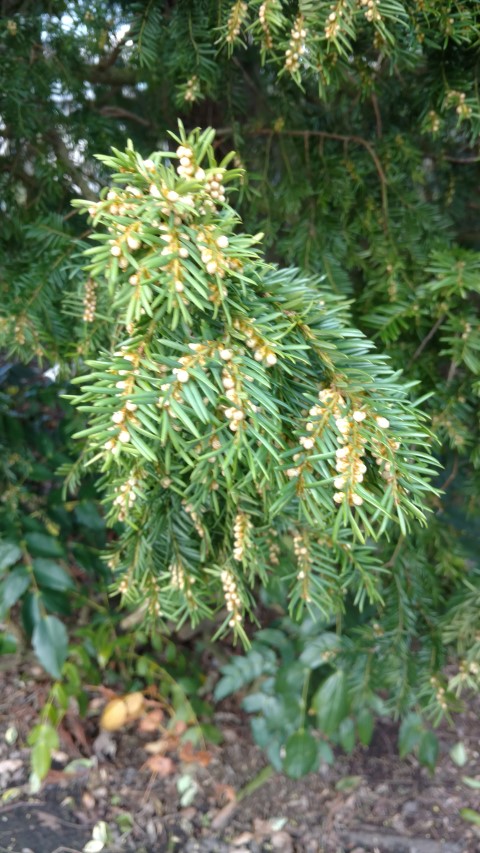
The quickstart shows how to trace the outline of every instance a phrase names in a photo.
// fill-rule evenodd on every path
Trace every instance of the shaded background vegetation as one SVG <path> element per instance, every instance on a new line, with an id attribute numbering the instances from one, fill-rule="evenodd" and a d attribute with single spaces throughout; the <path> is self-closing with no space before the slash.
<path id="1" fill-rule="evenodd" d="M 31 607 L 41 593 L 46 612 L 67 615 L 71 572 L 66 571 L 53 590 L 22 568 L 33 560 L 65 560 L 70 545 L 84 570 L 102 576 L 98 554 L 105 532 L 90 483 L 75 498 L 75 508 L 62 502 L 58 468 L 77 457 L 70 441 L 79 417 L 57 399 L 72 374 L 83 369 L 83 360 L 108 341 L 108 303 L 99 301 L 95 323 L 84 322 L 85 277 L 80 254 L 88 236 L 88 222 L 70 209 L 72 198 L 95 199 L 108 178 L 94 155 L 125 144 L 129 137 L 144 156 L 166 144 L 166 133 L 182 117 L 186 127 L 214 125 L 218 157 L 234 148 L 247 173 L 236 203 L 249 231 L 263 230 L 270 259 L 324 275 L 326 289 L 350 297 L 353 322 L 376 340 L 426 400 L 444 470 L 437 484 L 446 494 L 435 502 L 428 528 L 406 540 L 395 538 L 380 549 L 378 558 L 395 570 L 396 582 L 386 585 L 384 608 L 345 620 L 344 669 L 357 660 L 348 689 L 355 691 L 375 648 L 367 689 L 404 713 L 421 708 L 437 720 L 465 687 L 477 689 L 480 647 L 478 539 L 474 521 L 478 508 L 480 330 L 478 320 L 480 269 L 478 203 L 475 193 L 480 163 L 478 78 L 480 25 L 476 3 L 460 2 L 308 2 L 199 2 L 81 3 L 2 0 L 0 21 L 1 115 L 0 183 L 2 223 L 0 242 L 0 331 L 4 353 L 2 378 L 3 522 L 7 538 L 20 549 L 4 559 L 4 612 L 20 601 L 25 631 L 33 633 Z M 296 66 L 286 62 L 295 25 L 306 48 Z M 349 707 L 341 686 L 338 722 L 348 717 Z M 39 375 L 54 364 L 60 369 L 54 384 Z M 79 483 L 79 471 L 68 468 L 71 483 Z M 337 672 L 324 667 L 320 680 Z M 18 363 L 31 365 L 28 377 Z"/>

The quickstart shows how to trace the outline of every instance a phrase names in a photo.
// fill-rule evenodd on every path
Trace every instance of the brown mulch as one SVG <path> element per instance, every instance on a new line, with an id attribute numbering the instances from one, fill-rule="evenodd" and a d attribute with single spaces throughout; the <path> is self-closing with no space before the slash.
<path id="1" fill-rule="evenodd" d="M 145 765 L 148 755 L 143 746 L 155 738 L 139 730 L 135 724 L 113 735 L 96 738 L 96 717 L 83 726 L 75 718 L 64 726 L 61 751 L 55 756 L 54 766 L 39 794 L 28 794 L 29 755 L 25 740 L 45 695 L 45 685 L 33 666 L 31 675 L 20 675 L 17 670 L 3 670 L 0 713 L 0 853 L 80 853 L 100 820 L 109 824 L 110 840 L 103 849 L 107 853 L 130 851 L 137 853 L 265 853 L 272 850 L 287 853 L 448 853 L 480 853 L 480 829 L 460 817 L 461 808 L 480 809 L 480 791 L 465 786 L 462 776 L 480 778 L 480 759 L 478 749 L 478 706 L 456 717 L 456 729 L 441 729 L 441 758 L 433 777 L 412 758 L 400 762 L 396 750 L 396 729 L 391 723 L 379 725 L 369 750 L 358 747 L 350 756 L 338 753 L 333 767 L 325 767 L 298 783 L 274 773 L 260 785 L 266 756 L 253 744 L 248 722 L 240 710 L 218 710 L 215 721 L 223 735 L 222 745 L 208 748 L 212 758 L 206 767 L 172 754 L 156 776 Z M 469 760 L 459 769 L 449 756 L 449 750 L 458 740 L 464 743 Z M 65 773 L 64 766 L 83 755 L 91 758 L 91 766 L 80 766 L 74 774 Z M 189 776 L 193 781 L 191 802 L 180 804 Z M 255 779 L 259 787 L 237 801 L 235 796 Z M 16 741 L 10 746 L 12 725 L 19 732 Z"/>

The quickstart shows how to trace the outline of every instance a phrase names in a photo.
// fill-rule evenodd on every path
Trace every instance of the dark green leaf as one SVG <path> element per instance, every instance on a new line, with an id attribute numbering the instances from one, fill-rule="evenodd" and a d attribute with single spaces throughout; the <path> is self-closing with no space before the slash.
<path id="1" fill-rule="evenodd" d="M 367 747 L 370 743 L 374 729 L 374 718 L 372 713 L 366 708 L 364 708 L 359 713 L 357 717 L 357 732 L 360 743 Z"/>
<path id="2" fill-rule="evenodd" d="M 28 588 L 30 583 L 30 577 L 27 569 L 23 566 L 19 566 L 8 573 L 4 581 L 0 586 L 0 614 L 6 614 L 9 609 L 18 601 Z"/>
<path id="3" fill-rule="evenodd" d="M 291 664 L 286 664 L 280 668 L 275 679 L 275 689 L 277 693 L 289 695 L 300 696 L 304 686 L 307 669 L 299 661 Z"/>
<path id="4" fill-rule="evenodd" d="M 60 557 L 64 555 L 64 550 L 58 539 L 46 534 L 38 532 L 32 532 L 27 534 L 25 538 L 29 551 L 33 556 L 48 557 Z"/>
<path id="5" fill-rule="evenodd" d="M 325 763 L 329 765 L 333 764 L 334 760 L 334 755 L 332 750 L 329 744 L 325 741 L 322 740 L 317 743 L 319 756 L 319 761 Z"/>
<path id="6" fill-rule="evenodd" d="M 245 656 L 238 656 L 232 659 L 231 662 L 222 667 L 222 677 L 215 687 L 214 696 L 217 701 L 222 699 L 250 683 L 264 673 L 269 673 L 276 656 L 272 650 L 265 648 L 261 652 L 254 649 Z"/>
<path id="7" fill-rule="evenodd" d="M 271 739 L 272 733 L 264 717 L 256 717 L 251 720 L 251 728 L 255 743 L 262 748 L 266 747 Z"/>
<path id="8" fill-rule="evenodd" d="M 318 744 L 314 737 L 307 731 L 298 731 L 291 735 L 286 742 L 286 746 L 285 757 L 283 761 L 283 768 L 285 773 L 291 778 L 298 779 L 307 774 L 314 771 L 318 765 Z"/>
<path id="9" fill-rule="evenodd" d="M 315 669 L 325 664 L 324 653 L 333 649 L 338 649 L 340 642 L 338 635 L 331 632 L 324 632 L 323 634 L 310 640 L 300 655 L 300 661 L 310 668 Z"/>
<path id="10" fill-rule="evenodd" d="M 14 654 L 17 650 L 17 640 L 13 634 L 1 632 L 0 635 L 0 655 Z"/>
<path id="11" fill-rule="evenodd" d="M 327 678 L 323 683 L 315 695 L 312 704 L 317 716 L 317 723 L 322 732 L 328 735 L 333 734 L 338 731 L 339 726 L 342 721 L 348 714 L 348 702 L 346 678 L 344 671 L 339 669 Z"/>
<path id="12" fill-rule="evenodd" d="M 66 616 L 71 613 L 71 594 L 67 591 L 59 591 L 46 588 L 41 589 L 40 601 L 48 612 L 59 614 Z"/>
<path id="13" fill-rule="evenodd" d="M 255 642 L 259 642 L 278 650 L 281 654 L 283 659 L 291 659 L 294 653 L 294 648 L 293 644 L 287 635 L 283 631 L 273 628 L 267 628 L 256 631 L 255 638 Z"/>
<path id="14" fill-rule="evenodd" d="M 33 571 L 39 587 L 46 587 L 49 589 L 61 591 L 74 588 L 74 584 L 71 578 L 59 564 L 51 560 L 44 558 L 37 558 L 33 560 Z"/>
<path id="15" fill-rule="evenodd" d="M 437 762 L 439 751 L 439 743 L 438 739 L 434 733 L 430 731 L 426 731 L 423 735 L 419 744 L 418 757 L 420 763 L 433 771 Z"/>
<path id="16" fill-rule="evenodd" d="M 199 728 L 205 741 L 217 745 L 223 742 L 224 736 L 221 730 L 216 726 L 212 724 L 208 723 L 200 724 Z"/>
<path id="17" fill-rule="evenodd" d="M 0 541 L 0 570 L 6 569 L 20 560 L 22 556 L 22 551 L 18 545 L 10 542 Z"/>
<path id="18" fill-rule="evenodd" d="M 25 596 L 22 608 L 22 621 L 24 629 L 29 637 L 32 635 L 35 626 L 40 619 L 39 594 L 28 592 Z"/>
<path id="19" fill-rule="evenodd" d="M 347 717 L 340 723 L 338 736 L 340 744 L 347 754 L 351 753 L 355 746 L 355 726 L 353 721 L 351 718 Z"/>
<path id="20" fill-rule="evenodd" d="M 74 514 L 78 523 L 86 527 L 90 530 L 97 531 L 102 531 L 105 527 L 105 522 L 99 511 L 97 504 L 93 501 L 85 500 L 79 503 L 75 509 Z"/>
<path id="21" fill-rule="evenodd" d="M 284 730 L 288 733 L 297 728 L 301 723 L 303 715 L 303 709 L 301 699 L 301 693 L 292 693 L 273 697 L 273 704 L 268 710 L 267 718 L 271 726 Z"/>
<path id="22" fill-rule="evenodd" d="M 68 649 L 68 638 L 66 630 L 62 622 L 54 616 L 47 616 L 41 618 L 34 628 L 32 639 L 32 644 L 35 651 L 40 662 L 47 672 L 55 678 L 60 678 L 62 667 L 67 655 Z"/>
<path id="23" fill-rule="evenodd" d="M 270 736 L 269 740 L 265 747 L 267 757 L 270 763 L 276 772 L 282 772 L 282 764 L 283 744 L 279 736 L 275 737 Z"/>
<path id="24" fill-rule="evenodd" d="M 59 748 L 59 738 L 56 730 L 50 724 L 46 723 L 35 726 L 30 733 L 28 737 L 28 742 L 31 747 L 32 745 L 31 760 L 32 771 L 40 781 L 46 776 L 51 765 L 52 751 Z"/>
<path id="25" fill-rule="evenodd" d="M 419 743 L 424 732 L 424 729 L 421 717 L 415 713 L 409 713 L 402 721 L 399 732 L 398 744 L 400 757 L 403 758 L 415 748 Z"/>

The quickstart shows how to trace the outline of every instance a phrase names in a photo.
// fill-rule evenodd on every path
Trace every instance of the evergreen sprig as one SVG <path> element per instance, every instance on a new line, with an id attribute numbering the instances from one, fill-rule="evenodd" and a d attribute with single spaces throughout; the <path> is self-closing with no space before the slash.
<path id="1" fill-rule="evenodd" d="M 239 216 L 227 200 L 242 174 L 228 167 L 232 154 L 217 164 L 212 147 L 213 131 L 185 133 L 181 126 L 175 152 L 157 152 L 145 160 L 131 147 L 100 159 L 114 172 L 112 185 L 97 203 L 77 202 L 92 217 L 94 247 L 87 249 L 86 271 L 100 292 L 108 288 L 113 348 L 87 364 L 91 372 L 77 380 L 83 389 L 73 402 L 89 415 L 89 426 L 81 432 L 102 471 L 110 521 L 125 521 L 125 530 L 111 559 L 121 592 L 130 600 L 148 595 L 154 614 L 179 619 L 187 612 L 196 619 L 218 601 L 215 589 L 222 585 L 228 614 L 225 623 L 239 633 L 255 581 L 266 584 L 278 561 L 278 551 L 291 539 L 297 566 L 291 585 L 293 608 L 302 602 L 330 613 L 343 608 L 342 599 L 352 584 L 360 601 L 380 598 L 369 551 L 360 544 L 385 534 L 395 521 L 405 535 L 412 520 L 423 521 L 426 497 L 433 492 L 429 481 L 435 469 L 424 419 L 399 377 L 348 320 L 348 303 L 326 292 L 322 279 L 266 264 L 256 247 L 262 237 L 241 233 Z"/>

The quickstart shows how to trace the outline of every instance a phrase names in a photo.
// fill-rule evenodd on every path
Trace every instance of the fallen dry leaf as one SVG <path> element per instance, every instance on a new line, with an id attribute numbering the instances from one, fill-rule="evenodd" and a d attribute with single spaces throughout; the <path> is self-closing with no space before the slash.
<path id="1" fill-rule="evenodd" d="M 143 713 L 144 707 L 144 695 L 140 692 L 132 692 L 134 693 L 127 694 L 122 697 L 127 709 L 129 721 L 132 721 L 136 719 Z"/>
<path id="2" fill-rule="evenodd" d="M 109 731 L 115 731 L 121 729 L 127 723 L 128 717 L 127 707 L 121 698 L 116 698 L 109 701 L 103 711 L 100 720 L 100 728 Z"/>
<path id="3" fill-rule="evenodd" d="M 161 755 L 152 755 L 147 760 L 144 766 L 162 778 L 164 778 L 170 775 L 174 772 L 175 768 L 174 762 L 171 758 Z"/>
<path id="4" fill-rule="evenodd" d="M 58 727 L 58 732 L 60 740 L 63 746 L 67 748 L 70 754 L 80 757 L 82 754 L 74 737 L 68 726 L 68 728 L 64 725 L 63 721 Z"/>
<path id="5" fill-rule="evenodd" d="M 84 791 L 82 795 L 82 803 L 84 807 L 87 811 L 92 811 L 96 805 L 96 801 L 92 794 L 88 791 Z"/>
<path id="6" fill-rule="evenodd" d="M 61 819 L 56 815 L 42 809 L 35 810 L 35 815 L 40 826 L 53 831 L 57 831 L 61 829 L 62 825 Z"/>
<path id="7" fill-rule="evenodd" d="M 254 837 L 257 842 L 261 842 L 266 839 L 270 838 L 275 831 L 271 821 L 258 818 L 255 818 L 253 822 L 254 832 Z"/>
<path id="8" fill-rule="evenodd" d="M 164 717 L 163 711 L 159 708 L 155 708 L 155 709 L 147 713 L 140 721 L 138 725 L 138 730 L 142 732 L 149 733 L 158 730 L 161 723 Z"/>
<path id="9" fill-rule="evenodd" d="M 144 698 L 142 693 L 138 692 L 134 692 L 123 696 L 114 698 L 108 702 L 103 711 L 100 720 L 100 728 L 109 731 L 116 731 L 137 719 L 143 713 L 144 705 Z"/>
<path id="10" fill-rule="evenodd" d="M 44 781 L 48 784 L 54 784 L 60 787 L 65 787 L 71 783 L 72 778 L 71 774 L 67 774 L 64 770 L 58 770 L 50 768 Z"/>
<path id="11" fill-rule="evenodd" d="M 143 745 L 143 749 L 147 752 L 152 755 L 159 755 L 164 754 L 168 751 L 173 748 L 174 745 L 171 739 L 167 737 L 163 737 L 155 741 L 149 742 Z"/>
<path id="12" fill-rule="evenodd" d="M 194 751 L 191 741 L 188 741 L 182 745 L 178 752 L 179 759 L 186 763 L 195 763 L 205 767 L 210 764 L 212 756 L 208 751 L 202 750 Z"/>
<path id="13" fill-rule="evenodd" d="M 293 842 L 291 837 L 286 831 L 280 831 L 276 832 L 271 836 L 270 843 L 273 850 L 281 851 L 281 853 L 293 853 Z"/>
<path id="14" fill-rule="evenodd" d="M 236 792 L 234 787 L 228 784 L 217 783 L 214 787 L 215 797 L 220 801 L 226 801 L 227 803 L 231 803 L 236 801 Z"/>
<path id="15" fill-rule="evenodd" d="M 70 730 L 75 740 L 88 752 L 90 748 L 90 743 L 85 731 L 84 725 L 78 717 L 74 717 L 70 714 L 68 714 L 64 721 L 68 725 L 68 729 Z"/>
<path id="16" fill-rule="evenodd" d="M 235 837 L 232 841 L 233 846 L 241 846 L 255 839 L 252 833 L 248 831 L 246 831 Z"/>
<path id="17" fill-rule="evenodd" d="M 222 830 L 227 826 L 238 808 L 238 804 L 235 802 L 230 802 L 216 813 L 211 822 L 211 828 L 214 830 Z"/>

